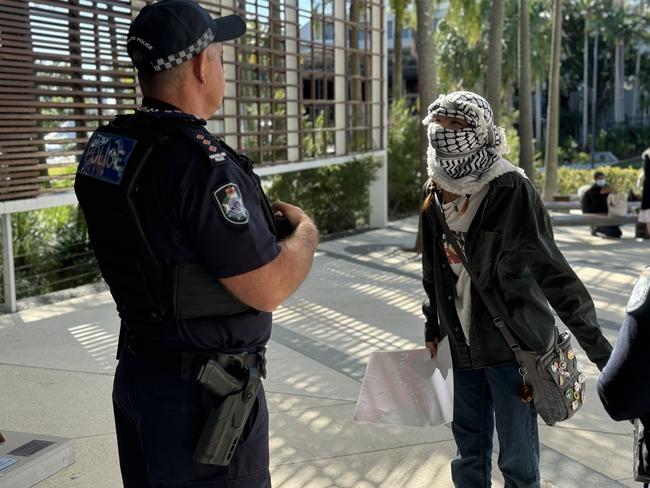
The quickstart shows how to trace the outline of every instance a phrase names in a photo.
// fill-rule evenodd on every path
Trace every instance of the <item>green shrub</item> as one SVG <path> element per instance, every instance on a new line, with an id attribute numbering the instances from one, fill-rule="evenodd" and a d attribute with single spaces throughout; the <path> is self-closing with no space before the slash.
<path id="1" fill-rule="evenodd" d="M 561 166 L 558 170 L 558 194 L 576 194 L 579 188 L 584 185 L 593 184 L 594 180 L 594 172 L 597 170 L 604 173 L 609 184 L 618 192 L 627 194 L 630 189 L 638 194 L 637 181 L 641 171 L 638 169 L 613 167 L 609 166 L 603 166 L 592 169 L 572 169 Z M 538 172 L 535 183 L 536 188 L 541 189 L 543 186 L 544 175 Z"/>
<path id="2" fill-rule="evenodd" d="M 558 149 L 557 155 L 557 159 L 560 164 L 564 163 L 568 164 L 575 163 L 588 163 L 591 159 L 591 155 L 581 151 L 579 145 L 572 137 L 568 136 L 563 140 L 561 145 Z"/>
<path id="3" fill-rule="evenodd" d="M 597 150 L 608 150 L 615 154 L 619 159 L 625 159 L 631 157 L 636 156 L 645 150 L 650 144 L 650 127 L 631 127 L 626 125 L 622 125 L 616 128 L 602 129 L 597 132 L 596 145 Z"/>
<path id="4" fill-rule="evenodd" d="M 93 282 L 100 279 L 100 273 L 88 241 L 86 223 L 77 206 L 70 205 L 19 213 L 12 215 L 12 223 L 15 275 L 17 298 L 37 295 Z"/>
<path id="5" fill-rule="evenodd" d="M 268 186 L 267 194 L 272 201 L 277 199 L 300 206 L 313 218 L 322 234 L 327 234 L 356 228 L 367 224 L 369 212 L 369 185 L 379 163 L 372 158 L 368 157 L 340 165 L 332 165 L 304 171 L 293 172 L 270 176 L 265 181 L 265 186 Z"/>
<path id="6" fill-rule="evenodd" d="M 389 115 L 388 142 L 388 208 L 391 216 L 399 216 L 417 211 L 419 204 L 421 189 L 420 155 L 419 134 L 420 121 L 418 115 L 414 114 L 403 98 L 391 103 Z"/>

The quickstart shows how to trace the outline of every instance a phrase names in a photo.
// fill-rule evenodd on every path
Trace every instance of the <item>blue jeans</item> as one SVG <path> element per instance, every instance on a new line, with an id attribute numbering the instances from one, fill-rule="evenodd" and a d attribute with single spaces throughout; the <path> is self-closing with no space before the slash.
<path id="1" fill-rule="evenodd" d="M 452 477 L 455 488 L 491 488 L 491 459 L 495 419 L 500 448 L 498 464 L 505 480 L 505 488 L 539 488 L 539 445 L 536 412 L 532 403 L 525 404 L 519 398 L 519 388 L 522 382 L 517 363 L 513 361 L 498 366 L 475 369 L 454 369 L 454 419 L 452 423 L 452 430 L 458 451 L 451 465 Z"/>

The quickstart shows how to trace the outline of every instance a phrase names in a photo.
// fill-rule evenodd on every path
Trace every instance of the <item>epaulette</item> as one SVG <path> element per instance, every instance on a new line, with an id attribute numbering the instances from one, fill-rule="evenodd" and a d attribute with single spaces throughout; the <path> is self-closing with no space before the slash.
<path id="1" fill-rule="evenodd" d="M 217 164 L 232 158 L 232 157 L 224 147 L 223 142 L 213 135 L 202 126 L 192 125 L 183 125 L 177 129 L 191 141 L 200 147 L 207 157 L 211 164 Z"/>

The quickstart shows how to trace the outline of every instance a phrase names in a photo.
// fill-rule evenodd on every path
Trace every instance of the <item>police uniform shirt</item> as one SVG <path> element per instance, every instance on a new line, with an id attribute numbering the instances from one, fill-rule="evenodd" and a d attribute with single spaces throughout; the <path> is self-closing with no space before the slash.
<path id="1" fill-rule="evenodd" d="M 185 259 L 197 260 L 214 280 L 238 275 L 260 268 L 274 259 L 281 252 L 276 238 L 269 228 L 263 212 L 256 177 L 249 173 L 206 131 L 200 127 L 188 126 L 182 134 L 174 133 L 173 140 L 156 148 L 148 172 L 139 179 L 142 207 L 140 211 L 141 220 L 154 252 L 162 261 L 171 266 Z M 165 341 L 172 341 L 175 348 L 186 344 L 200 349 L 233 350 L 262 346 L 269 340 L 271 329 L 271 313 L 250 310 L 232 315 L 171 321 L 165 328 Z M 160 101 L 144 98 L 143 105 L 145 112 L 178 111 L 175 107 Z"/>

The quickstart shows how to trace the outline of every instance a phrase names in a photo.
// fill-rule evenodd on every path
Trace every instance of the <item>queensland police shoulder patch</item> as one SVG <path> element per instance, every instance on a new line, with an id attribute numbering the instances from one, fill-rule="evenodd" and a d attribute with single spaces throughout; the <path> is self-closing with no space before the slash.
<path id="1" fill-rule="evenodd" d="M 646 314 L 650 307 L 650 299 L 649 295 L 650 287 L 650 266 L 646 266 L 640 275 L 631 294 L 626 308 L 626 312 L 635 317 Z"/>
<path id="2" fill-rule="evenodd" d="M 119 185 L 122 179 L 128 161 L 137 142 L 136 140 L 113 134 L 97 131 L 92 136 L 86 146 L 80 161 L 77 172 L 81 174 L 102 180 L 114 184 Z"/>
<path id="3" fill-rule="evenodd" d="M 232 224 L 241 225 L 248 223 L 249 219 L 249 213 L 244 204 L 242 195 L 237 184 L 233 183 L 228 183 L 221 186 L 211 193 L 221 211 L 223 217 Z"/>

